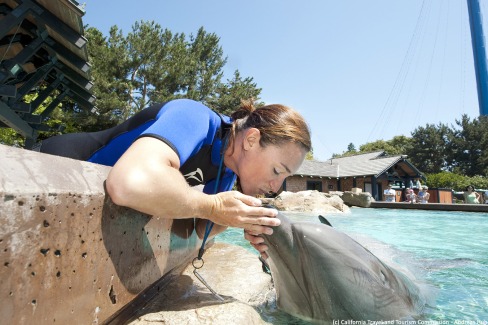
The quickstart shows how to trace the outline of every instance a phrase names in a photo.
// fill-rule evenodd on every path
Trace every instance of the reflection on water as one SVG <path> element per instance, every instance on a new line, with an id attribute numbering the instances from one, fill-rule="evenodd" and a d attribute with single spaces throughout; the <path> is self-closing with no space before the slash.
<path id="1" fill-rule="evenodd" d="M 352 208 L 351 213 L 326 216 L 334 227 L 348 234 L 371 250 L 381 259 L 406 266 L 437 289 L 434 304 L 426 309 L 425 320 L 448 321 L 452 324 L 460 320 L 486 322 L 488 317 L 488 214 L 484 213 L 426 211 L 421 210 L 370 209 Z M 308 324 L 276 310 L 276 305 L 271 302 L 261 308 L 262 318 L 274 324 Z M 255 252 L 251 246 L 246 242 L 240 229 L 230 229 L 217 236 L 216 240 L 236 244 Z M 286 213 L 290 219 L 319 222 L 316 215 L 300 213 Z"/>

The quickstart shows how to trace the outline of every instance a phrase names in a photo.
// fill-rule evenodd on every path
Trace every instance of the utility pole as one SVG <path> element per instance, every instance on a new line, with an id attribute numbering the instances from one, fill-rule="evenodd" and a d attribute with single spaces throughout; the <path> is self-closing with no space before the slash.
<path id="1" fill-rule="evenodd" d="M 469 16 L 471 34 L 476 78 L 477 82 L 477 88 L 479 107 L 480 115 L 488 115 L 488 76 L 487 61 L 485 41 L 484 37 L 480 5 L 478 0 L 467 0 Z"/>

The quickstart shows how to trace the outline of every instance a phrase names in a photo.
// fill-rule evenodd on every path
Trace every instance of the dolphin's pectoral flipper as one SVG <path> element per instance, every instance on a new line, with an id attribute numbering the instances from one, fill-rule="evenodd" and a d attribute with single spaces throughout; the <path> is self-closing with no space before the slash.
<path id="1" fill-rule="evenodd" d="M 408 306 L 402 302 L 402 298 L 399 297 L 397 292 L 390 287 L 384 272 L 380 271 L 378 277 L 374 276 L 371 272 L 366 269 L 360 267 L 358 268 L 352 268 L 353 277 L 351 282 L 357 290 L 363 290 L 364 297 L 369 297 L 371 303 L 365 303 L 362 308 L 368 306 L 368 316 L 374 319 L 380 319 L 384 317 L 391 319 L 401 315 L 402 312 L 398 313 L 393 306 L 401 306 L 407 310 Z M 354 310 L 353 314 L 357 315 L 361 315 L 365 310 L 355 309 L 362 304 L 358 300 L 356 305 L 346 307 L 351 311 Z"/>
<path id="2" fill-rule="evenodd" d="M 372 283 L 374 282 L 369 272 L 362 268 L 356 267 L 351 267 L 353 276 L 352 281 L 356 287 L 363 288 L 370 288 L 372 287 Z"/>
<path id="3" fill-rule="evenodd" d="M 380 314 L 382 313 L 381 309 L 388 309 L 392 305 L 402 305 L 400 298 L 395 291 L 389 288 L 378 285 L 379 286 L 374 286 L 373 295 L 374 306 L 376 311 Z M 405 308 L 407 307 L 405 304 Z"/>
<path id="4" fill-rule="evenodd" d="M 318 216 L 318 217 L 321 223 L 329 226 L 332 227 L 331 223 L 324 217 L 321 215 Z"/>

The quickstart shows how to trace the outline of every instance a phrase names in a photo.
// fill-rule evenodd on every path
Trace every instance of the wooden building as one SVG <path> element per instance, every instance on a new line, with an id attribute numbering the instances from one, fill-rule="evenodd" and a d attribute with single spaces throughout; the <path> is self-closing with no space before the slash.
<path id="1" fill-rule="evenodd" d="M 408 160 L 406 155 L 387 156 L 383 150 L 375 152 L 340 158 L 333 158 L 326 161 L 305 160 L 297 173 L 287 178 L 283 186 L 283 190 L 294 192 L 306 190 L 317 190 L 321 192 L 338 191 L 349 191 L 353 188 L 361 188 L 363 191 L 371 193 L 375 200 L 382 200 L 382 193 L 389 183 L 393 183 L 395 188 L 401 189 L 409 186 L 411 180 L 414 184 L 416 179 L 420 179 L 424 184 L 425 180 L 425 176 Z"/>

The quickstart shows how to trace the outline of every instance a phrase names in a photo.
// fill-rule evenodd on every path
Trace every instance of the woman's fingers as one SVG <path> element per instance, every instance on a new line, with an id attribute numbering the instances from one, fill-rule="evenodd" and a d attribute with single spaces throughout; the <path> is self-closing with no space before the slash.
<path id="1" fill-rule="evenodd" d="M 244 227 L 244 230 L 251 234 L 255 236 L 262 234 L 271 235 L 273 234 L 273 228 L 263 226 L 256 224 L 251 224 L 251 225 Z"/>
<path id="2" fill-rule="evenodd" d="M 263 244 L 264 242 L 264 238 L 262 237 L 249 232 L 250 231 L 244 230 L 244 238 L 250 242 L 251 244 L 256 245 Z"/>
<path id="3" fill-rule="evenodd" d="M 261 207 L 260 206 L 262 205 L 262 201 L 260 199 L 250 196 L 249 196 L 237 191 L 233 191 L 234 197 L 249 206 Z"/>
<path id="4" fill-rule="evenodd" d="M 267 249 L 268 251 L 268 247 L 264 242 L 264 238 L 252 234 L 247 231 L 244 231 L 244 238 L 249 241 L 252 246 L 258 251 L 259 251 L 262 257 L 266 259 L 268 257 L 266 253 Z"/>
<path id="5" fill-rule="evenodd" d="M 279 226 L 281 223 L 280 219 L 276 218 L 277 212 L 276 210 L 272 209 L 270 210 L 275 210 L 271 213 L 276 213 L 276 215 L 269 217 L 271 216 L 267 216 L 257 215 L 249 216 L 249 220 L 251 224 L 260 225 L 262 226 L 273 227 Z"/>
<path id="6" fill-rule="evenodd" d="M 224 192 L 217 195 L 218 201 L 217 208 L 213 213 L 215 216 L 214 221 L 219 224 L 227 226 L 237 227 L 249 230 L 256 234 L 264 233 L 267 234 L 271 234 L 273 230 L 269 227 L 275 227 L 280 225 L 281 221 L 277 218 L 278 212 L 276 209 L 262 207 L 260 200 L 250 196 L 245 195 L 236 191 L 231 192 Z"/>

